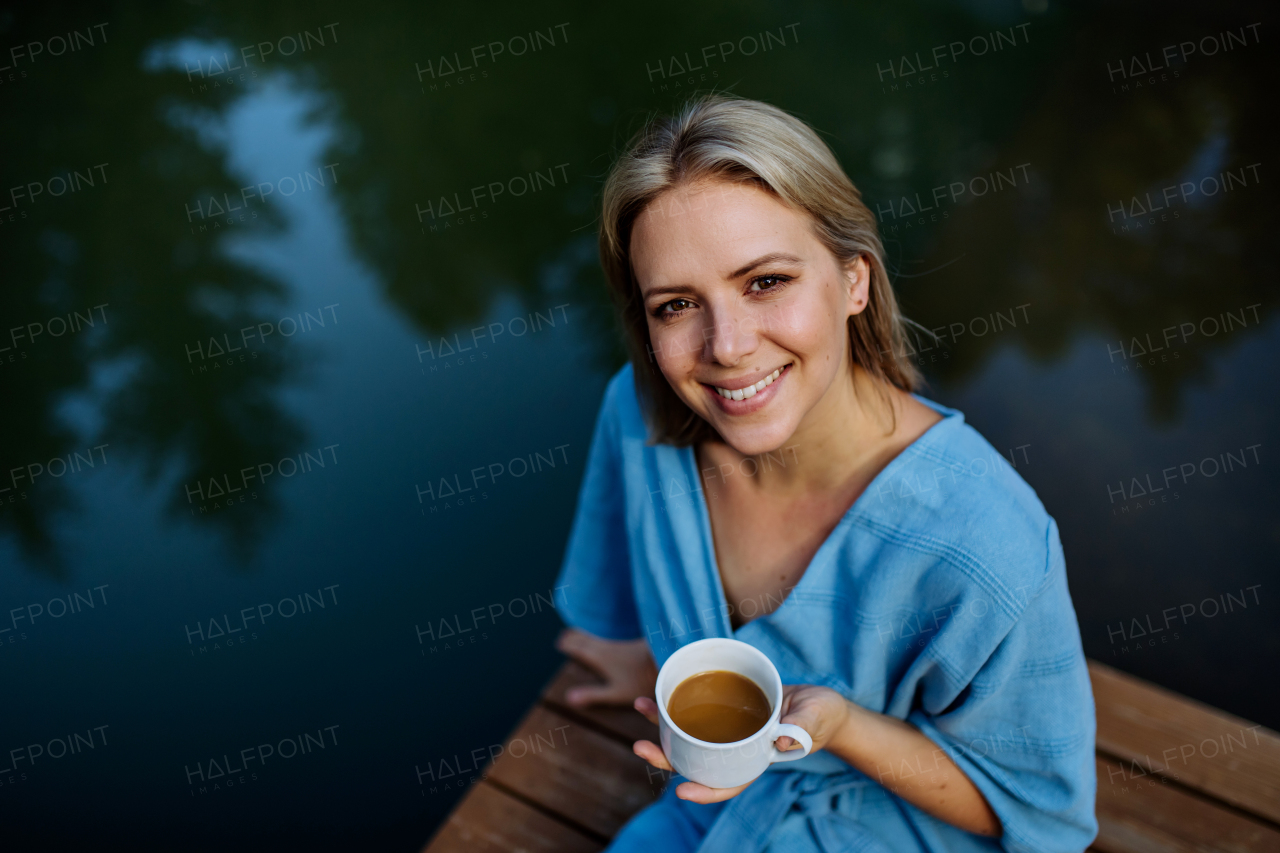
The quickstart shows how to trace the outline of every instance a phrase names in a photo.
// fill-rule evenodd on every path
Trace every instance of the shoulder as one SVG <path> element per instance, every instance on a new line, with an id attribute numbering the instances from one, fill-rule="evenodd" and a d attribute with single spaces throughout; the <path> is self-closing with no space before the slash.
<path id="1" fill-rule="evenodd" d="M 955 567 L 983 586 L 1013 614 L 1018 612 L 1048 579 L 1058 531 L 1033 489 L 1023 480 L 1015 466 L 1025 465 L 1030 456 L 1014 447 L 1012 457 L 994 448 L 979 432 L 966 423 L 961 412 L 918 397 L 944 417 L 888 465 L 870 484 L 864 510 L 857 515 L 862 524 L 883 537 L 908 547 L 937 555 L 939 563 Z"/>
<path id="2" fill-rule="evenodd" d="M 647 436 L 647 429 L 636 387 L 633 365 L 628 361 L 608 380 L 601 406 L 601 415 L 616 425 L 620 438 L 645 440 Z"/>
<path id="3" fill-rule="evenodd" d="M 610 378 L 607 383 L 604 398 L 606 405 L 616 405 L 619 401 L 619 397 L 635 397 L 634 372 L 631 364 L 628 360 Z"/>

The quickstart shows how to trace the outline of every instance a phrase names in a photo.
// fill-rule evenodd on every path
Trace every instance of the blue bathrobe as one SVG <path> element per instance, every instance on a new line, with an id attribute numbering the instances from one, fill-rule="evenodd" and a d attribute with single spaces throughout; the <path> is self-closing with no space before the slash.
<path id="1" fill-rule="evenodd" d="M 712 468 L 700 473 L 692 448 L 649 443 L 629 364 L 610 380 L 597 420 L 560 578 L 559 612 L 567 624 L 602 638 L 647 640 L 659 667 L 680 645 L 707 637 L 732 637 L 757 647 L 778 667 L 783 683 L 825 685 L 858 705 L 914 724 L 960 767 L 982 792 L 1004 826 L 1001 838 L 983 838 L 946 824 L 891 793 L 879 783 L 925 773 L 932 763 L 887 765 L 865 775 L 825 750 L 772 768 L 734 799 L 700 806 L 675 798 L 676 778 L 661 798 L 629 821 L 608 851 L 739 853 L 798 851 L 1081 851 L 1096 835 L 1093 701 L 1056 524 L 1011 465 L 954 410 L 918 397 L 945 417 L 888 464 L 846 512 L 784 601 L 741 601 L 742 614 L 763 613 L 734 631 L 720 580 L 704 492 L 723 476 Z M 760 465 L 794 464 L 803 447 L 761 459 Z M 724 475 L 747 476 L 751 463 Z"/>

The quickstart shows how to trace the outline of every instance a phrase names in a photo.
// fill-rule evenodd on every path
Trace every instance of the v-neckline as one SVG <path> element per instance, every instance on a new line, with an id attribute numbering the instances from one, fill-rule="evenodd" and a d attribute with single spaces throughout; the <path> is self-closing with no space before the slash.
<path id="1" fill-rule="evenodd" d="M 868 484 L 846 510 L 815 552 L 789 593 L 775 609 L 753 618 L 734 630 L 729 616 L 727 597 L 724 590 L 704 488 L 696 489 L 700 529 L 707 559 L 702 564 L 710 571 L 711 581 L 716 593 L 719 614 L 722 621 L 720 627 L 730 638 L 735 638 L 750 626 L 769 619 L 786 608 L 796 595 L 808 581 L 813 569 L 832 547 L 836 537 L 848 524 L 868 494 L 877 483 L 903 464 L 902 460 L 915 450 L 940 427 L 962 417 L 960 412 L 913 394 L 915 398 L 941 414 L 942 418 L 933 424 L 899 452 Z M 694 444 L 682 448 L 683 462 L 691 468 L 696 482 L 701 482 Z"/>

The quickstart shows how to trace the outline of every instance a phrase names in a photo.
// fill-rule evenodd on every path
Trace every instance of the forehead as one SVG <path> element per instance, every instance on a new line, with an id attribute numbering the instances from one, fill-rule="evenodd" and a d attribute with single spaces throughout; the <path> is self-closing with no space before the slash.
<path id="1" fill-rule="evenodd" d="M 752 259 L 773 251 L 789 252 L 804 257 L 811 254 L 817 241 L 806 213 L 790 207 L 775 196 L 752 184 L 720 181 L 703 181 L 674 187 L 653 200 L 636 219 L 632 232 L 630 248 L 633 268 L 641 287 L 672 283 L 692 283 L 684 280 L 708 273 L 723 277 Z"/>

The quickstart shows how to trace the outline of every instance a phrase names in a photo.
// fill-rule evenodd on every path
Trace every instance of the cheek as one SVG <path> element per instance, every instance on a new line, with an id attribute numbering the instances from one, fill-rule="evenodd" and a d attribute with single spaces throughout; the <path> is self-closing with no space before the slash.
<path id="1" fill-rule="evenodd" d="M 776 337 L 786 348 L 800 355 L 815 357 L 842 351 L 846 344 L 847 333 L 845 327 L 847 318 L 823 300 L 799 300 L 781 313 L 781 323 L 775 326 L 780 331 Z"/>
<path id="2" fill-rule="evenodd" d="M 656 349 L 654 359 L 660 372 L 680 397 L 684 398 L 687 394 L 686 388 L 695 360 L 687 354 L 658 351 Z"/>
<path id="3" fill-rule="evenodd" d="M 698 358 L 701 348 L 701 334 L 696 324 L 686 322 L 669 325 L 649 324 L 649 335 L 653 357 L 664 374 L 674 380 L 678 380 Z"/>

